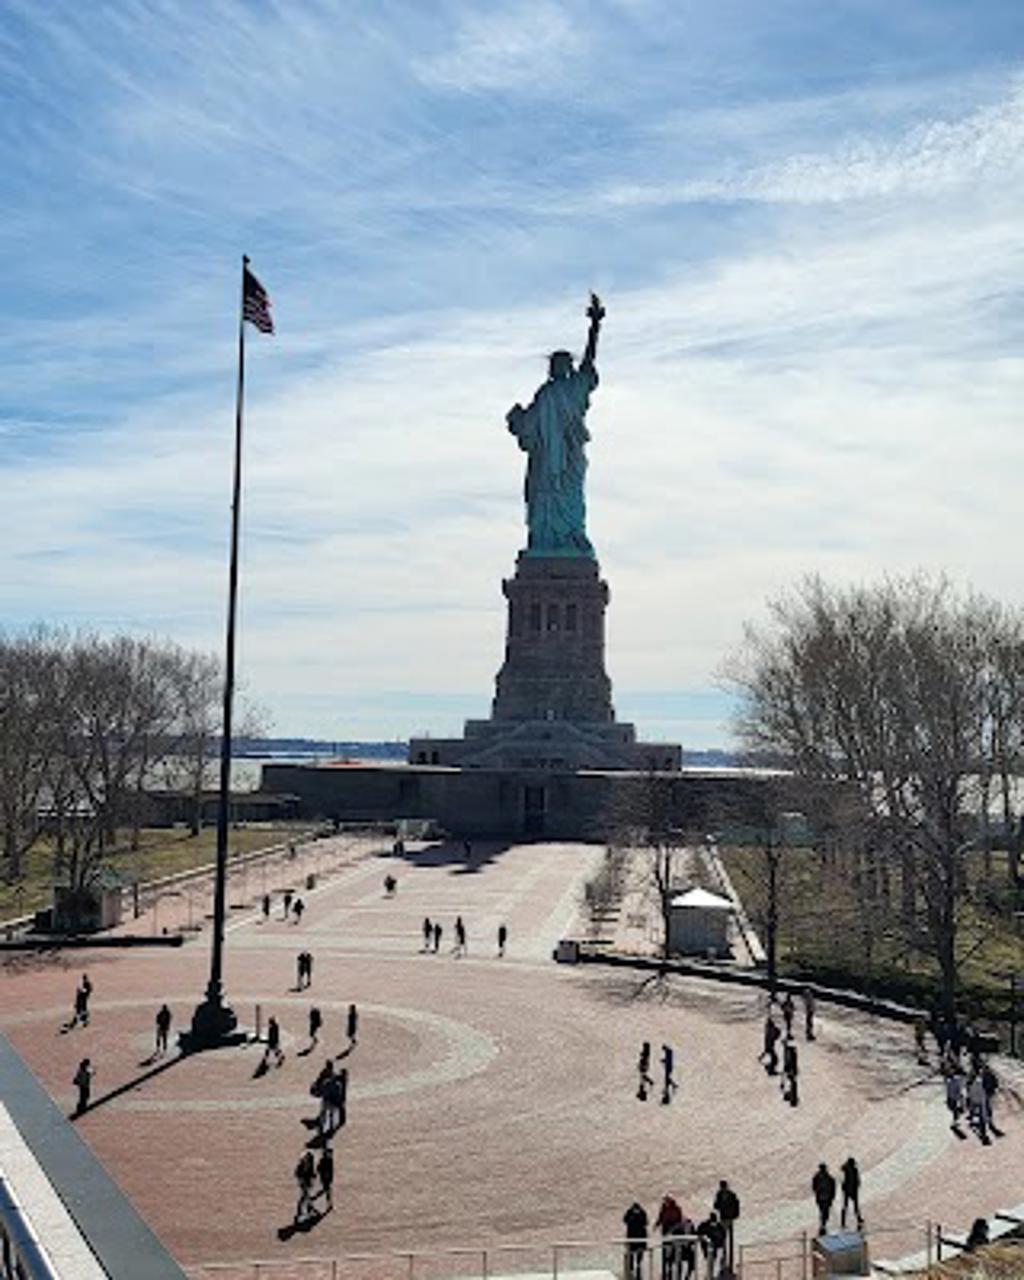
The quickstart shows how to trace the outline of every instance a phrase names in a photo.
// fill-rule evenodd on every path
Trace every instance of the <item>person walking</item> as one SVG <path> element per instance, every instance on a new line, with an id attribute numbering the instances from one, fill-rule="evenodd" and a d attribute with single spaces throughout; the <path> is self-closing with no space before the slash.
<path id="1" fill-rule="evenodd" d="M 980 1076 L 985 1095 L 985 1103 L 986 1121 L 989 1129 L 997 1136 L 1002 1136 L 1001 1132 L 994 1123 L 994 1098 L 999 1086 L 999 1079 L 988 1061 L 982 1063 Z"/>
<path id="2" fill-rule="evenodd" d="M 89 1107 L 92 1082 L 95 1075 L 95 1071 L 89 1058 L 84 1058 L 80 1062 L 72 1081 L 78 1092 L 77 1104 L 73 1116 L 77 1117 L 83 1114 Z"/>
<path id="3" fill-rule="evenodd" d="M 787 1039 L 784 1046 L 783 1055 L 783 1075 L 782 1084 L 783 1096 L 791 1106 L 795 1107 L 799 1104 L 798 1083 L 799 1067 L 797 1050 L 795 1042 L 791 1039 Z"/>
<path id="4" fill-rule="evenodd" d="M 683 1218 L 683 1213 L 677 1201 L 671 1195 L 667 1194 L 663 1197 L 654 1226 L 662 1235 L 661 1253 L 661 1268 L 662 1280 L 677 1280 L 679 1267 L 676 1256 L 679 1244 L 672 1238 L 676 1228 Z"/>
<path id="5" fill-rule="evenodd" d="M 453 948 L 453 954 L 457 956 L 461 956 L 465 954 L 466 948 L 466 930 L 461 915 L 457 916 L 454 928 L 455 932 L 455 944 Z"/>
<path id="6" fill-rule="evenodd" d="M 823 1235 L 827 1233 L 829 1219 L 836 1193 L 836 1181 L 828 1169 L 826 1164 L 821 1162 L 812 1180 L 812 1190 L 819 1214 L 819 1225 L 818 1234 Z"/>
<path id="7" fill-rule="evenodd" d="M 305 965 L 306 951 L 300 951 L 296 957 L 296 990 L 302 990 L 305 986 L 305 978 L 306 972 Z"/>
<path id="8" fill-rule="evenodd" d="M 810 986 L 805 985 L 802 990 L 802 1001 L 804 1010 L 805 1032 L 805 1040 L 810 1042 L 815 1040 L 814 1021 L 816 1009 L 815 998 Z"/>
<path id="9" fill-rule="evenodd" d="M 282 902 L 283 902 L 283 911 L 282 920 L 287 921 L 290 914 L 293 897 L 293 891 L 289 888 L 284 891 Z"/>
<path id="10" fill-rule="evenodd" d="M 851 1155 L 846 1160 L 841 1167 L 841 1175 L 842 1203 L 840 1221 L 841 1228 L 845 1228 L 848 1208 L 852 1206 L 858 1231 L 863 1230 L 863 1219 L 859 1203 L 861 1175 L 855 1158 Z"/>
<path id="11" fill-rule="evenodd" d="M 294 902 L 292 908 L 292 912 L 295 925 L 301 924 L 301 920 L 305 909 L 305 905 L 301 897 L 297 897 Z"/>
<path id="12" fill-rule="evenodd" d="M 320 1182 L 321 1194 L 324 1198 L 328 1210 L 333 1210 L 334 1157 L 330 1147 L 325 1145 L 317 1162 L 317 1174 Z"/>
<path id="13" fill-rule="evenodd" d="M 266 1047 L 263 1059 L 264 1066 L 268 1061 L 269 1057 L 273 1054 L 277 1067 L 282 1064 L 285 1056 L 281 1046 L 281 1036 L 279 1023 L 273 1015 L 268 1018 Z"/>
<path id="14" fill-rule="evenodd" d="M 697 1234 L 701 1244 L 702 1252 L 706 1259 L 708 1268 L 707 1272 L 708 1276 L 717 1276 L 719 1259 L 725 1245 L 726 1233 L 716 1211 L 712 1209 L 707 1218 L 697 1226 Z"/>
<path id="15" fill-rule="evenodd" d="M 308 1024 L 310 1044 L 310 1050 L 318 1044 L 319 1036 L 323 1021 L 321 1010 L 316 1005 L 310 1008 L 308 1016 Z"/>
<path id="16" fill-rule="evenodd" d="M 967 1087 L 967 1096 L 970 1124 L 984 1144 L 988 1145 L 990 1141 L 987 1122 L 988 1103 L 980 1071 L 972 1074 Z"/>
<path id="17" fill-rule="evenodd" d="M 271 909 L 271 898 L 269 893 L 264 893 L 261 901 L 262 915 L 264 922 L 269 920 Z"/>
<path id="18" fill-rule="evenodd" d="M 795 1004 L 791 992 L 787 992 L 781 1004 L 781 1008 L 785 1027 L 785 1034 L 788 1039 L 792 1036 L 792 1026 L 795 1013 Z"/>
<path id="19" fill-rule="evenodd" d="M 734 1265 L 734 1247 L 735 1225 L 740 1215 L 740 1200 L 727 1181 L 723 1179 L 719 1184 L 713 1206 L 725 1231 L 725 1264 L 731 1269 Z"/>
<path id="20" fill-rule="evenodd" d="M 677 1087 L 673 1074 L 674 1064 L 674 1052 L 671 1046 L 663 1043 L 661 1059 L 663 1071 L 663 1086 L 661 1102 L 664 1106 L 670 1103 L 672 1094 Z"/>
<path id="21" fill-rule="evenodd" d="M 351 1045 L 355 1045 L 357 1041 L 358 1021 L 358 1011 L 355 1003 L 351 1003 L 348 1007 L 346 1022 L 346 1030 L 348 1039 Z"/>
<path id="22" fill-rule="evenodd" d="M 443 928 L 439 921 L 433 924 L 433 950 L 436 955 L 439 951 L 440 945 L 443 934 Z"/>
<path id="23" fill-rule="evenodd" d="M 647 1248 L 648 1220 L 647 1213 L 639 1203 L 634 1201 L 625 1212 L 623 1219 L 627 1241 L 626 1248 L 626 1280 L 642 1280 L 644 1254 Z"/>
<path id="24" fill-rule="evenodd" d="M 638 1084 L 637 1098 L 642 1101 L 647 1101 L 648 1092 L 653 1086 L 653 1079 L 650 1075 L 651 1045 L 649 1041 L 643 1041 L 641 1048 L 637 1066 L 639 1079 Z"/>
<path id="25" fill-rule="evenodd" d="M 167 1052 L 168 1047 L 169 1033 L 172 1021 L 172 1013 L 165 1002 L 157 1012 L 155 1019 L 155 1037 L 156 1053 L 161 1056 Z"/>
<path id="26" fill-rule="evenodd" d="M 497 935 L 498 945 L 498 957 L 504 957 L 508 933 L 507 926 L 503 923 L 499 926 Z"/>
<path id="27" fill-rule="evenodd" d="M 79 1025 L 86 1027 L 89 1023 L 89 1004 L 93 988 L 87 973 L 82 976 L 81 981 L 75 992 L 73 1011 L 73 1015 L 68 1025 L 69 1029 Z"/>
<path id="28" fill-rule="evenodd" d="M 423 951 L 429 952 L 431 948 L 432 937 L 433 933 L 433 925 L 429 917 L 425 917 L 423 923 L 422 929 L 423 937 Z"/>
<path id="29" fill-rule="evenodd" d="M 951 1128 L 955 1133 L 959 1133 L 959 1119 L 963 1110 L 964 1076 L 958 1067 L 951 1061 L 946 1063 L 945 1072 L 945 1086 L 946 1104 L 951 1116 Z"/>
<path id="30" fill-rule="evenodd" d="M 758 1060 L 764 1064 L 768 1075 L 773 1076 L 778 1072 L 778 1060 L 777 1043 L 781 1035 L 780 1029 L 770 1011 L 765 1019 L 763 1041 L 763 1048 Z"/>
<path id="31" fill-rule="evenodd" d="M 312 1195 L 312 1190 L 316 1174 L 313 1152 L 307 1150 L 300 1159 L 295 1169 L 294 1175 L 298 1186 L 298 1197 L 294 1219 L 295 1224 L 303 1222 L 315 1214 Z"/>

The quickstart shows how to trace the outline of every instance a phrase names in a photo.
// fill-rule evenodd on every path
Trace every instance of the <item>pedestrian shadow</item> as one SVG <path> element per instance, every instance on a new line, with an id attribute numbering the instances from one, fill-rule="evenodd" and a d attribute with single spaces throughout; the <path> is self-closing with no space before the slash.
<path id="1" fill-rule="evenodd" d="M 298 1221 L 294 1220 L 287 1225 L 278 1229 L 277 1234 L 279 1241 L 286 1242 L 299 1233 L 308 1233 L 321 1221 L 327 1211 L 314 1210 L 312 1214 Z"/>
<path id="2" fill-rule="evenodd" d="M 110 1090 L 106 1093 L 92 1100 L 86 1108 L 73 1114 L 70 1118 L 73 1122 L 83 1115 L 87 1114 L 137 1088 L 181 1062 L 189 1055 L 180 1053 L 152 1067 L 138 1076 Z"/>

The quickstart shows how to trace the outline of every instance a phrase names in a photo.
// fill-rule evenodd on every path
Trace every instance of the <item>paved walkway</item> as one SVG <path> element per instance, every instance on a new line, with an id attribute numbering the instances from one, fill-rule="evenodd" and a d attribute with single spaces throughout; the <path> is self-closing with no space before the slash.
<path id="1" fill-rule="evenodd" d="M 208 929 L 179 951 L 80 954 L 0 976 L 0 1024 L 61 1106 L 71 1109 L 74 1066 L 87 1054 L 96 1064 L 95 1106 L 77 1127 L 170 1250 L 183 1262 L 615 1237 L 626 1205 L 637 1197 L 652 1211 L 670 1189 L 691 1214 L 703 1215 L 720 1177 L 729 1177 L 744 1200 L 740 1239 L 787 1234 L 814 1227 L 808 1183 L 819 1159 L 835 1168 L 852 1152 L 862 1164 L 868 1222 L 937 1218 L 956 1226 L 1023 1198 L 1024 1128 L 1017 1104 L 1002 1107 L 1006 1137 L 987 1148 L 949 1134 L 937 1078 L 914 1065 L 908 1029 L 822 1009 L 819 1042 L 801 1048 L 802 1106 L 791 1110 L 758 1064 L 762 1011 L 759 995 L 680 978 L 646 983 L 629 971 L 553 965 L 549 956 L 558 937 L 572 930 L 583 883 L 603 851 L 577 845 L 477 846 L 468 865 L 458 849 L 417 849 L 400 860 L 372 846 L 322 843 L 321 864 L 337 870 L 308 894 L 301 926 L 236 910 L 228 938 L 226 986 L 243 1021 L 275 1013 L 285 1030 L 285 1065 L 259 1074 L 260 1047 L 248 1046 L 171 1062 L 150 1061 L 155 1009 L 166 999 L 183 1026 L 206 980 Z M 344 1058 L 350 1073 L 349 1122 L 337 1139 L 336 1208 L 308 1232 L 278 1240 L 295 1207 L 292 1171 L 310 1131 L 302 1123 L 316 1112 L 308 1087 L 326 1054 L 346 1052 L 343 1013 L 351 1000 L 361 1009 L 358 1043 Z M 675 1046 L 679 1089 L 670 1106 L 636 1100 L 635 1063 L 643 1039 Z M 87 965 L 95 987 L 91 1026 L 62 1034 L 78 973 Z M 294 992 L 296 952 L 306 947 L 316 957 L 312 989 Z M 322 1044 L 306 1054 L 306 1016 L 315 1001 L 327 1018 Z M 421 951 L 424 915 L 445 926 L 440 955 Z M 469 930 L 469 955 L 452 956 L 454 919 L 461 912 Z M 496 958 L 497 927 L 509 927 L 508 955 Z M 397 896 L 385 898 L 381 882 L 389 871 L 399 879 Z M 279 884 L 296 871 L 282 864 Z"/>

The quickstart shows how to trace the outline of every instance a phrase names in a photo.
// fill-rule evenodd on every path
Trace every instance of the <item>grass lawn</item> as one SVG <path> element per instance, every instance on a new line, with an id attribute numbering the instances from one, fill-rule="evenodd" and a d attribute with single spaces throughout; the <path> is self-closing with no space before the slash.
<path id="1" fill-rule="evenodd" d="M 911 946 L 899 918 L 901 891 L 899 866 L 890 866 L 890 910 L 880 908 L 872 914 L 869 933 L 848 868 L 842 863 L 826 863 L 811 848 L 784 849 L 776 888 L 779 902 L 778 961 L 781 975 L 809 978 L 918 1003 L 931 1004 L 938 993 L 939 971 L 923 939 Z M 958 954 L 962 957 L 959 981 L 967 1003 L 975 1013 L 999 1020 L 1008 1016 L 1010 971 L 1024 975 L 1024 941 L 1008 908 L 1009 896 L 1003 893 L 999 910 L 964 905 Z M 767 878 L 762 851 L 752 846 L 725 846 L 720 851 L 725 865 L 763 943 L 767 902 Z M 968 875 L 973 879 L 983 874 L 980 854 L 969 863 Z M 984 941 L 973 951 L 973 944 L 984 936 Z M 1000 869 L 994 866 L 997 886 Z"/>
<path id="2" fill-rule="evenodd" d="M 106 863 L 129 882 L 150 880 L 212 863 L 215 857 L 216 843 L 216 827 L 205 827 L 197 837 L 190 837 L 185 827 L 143 829 L 139 850 L 129 850 L 129 836 L 124 837 L 124 847 L 108 856 Z M 53 848 L 46 842 L 41 842 L 26 858 L 24 879 L 18 884 L 0 883 L 0 920 L 13 918 L 50 904 L 53 878 Z M 230 854 L 251 852 L 294 838 L 311 827 L 309 823 L 277 824 L 251 823 L 230 832 Z"/>

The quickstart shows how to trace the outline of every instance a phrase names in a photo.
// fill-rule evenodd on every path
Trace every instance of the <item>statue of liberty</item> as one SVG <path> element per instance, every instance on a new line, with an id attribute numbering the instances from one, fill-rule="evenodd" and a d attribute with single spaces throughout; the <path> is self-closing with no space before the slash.
<path id="1" fill-rule="evenodd" d="M 586 347 L 578 368 L 574 368 L 572 354 L 561 349 L 550 354 L 548 379 L 538 390 L 527 409 L 516 403 L 506 416 L 508 427 L 528 456 L 525 483 L 528 535 L 527 556 L 594 556 L 593 548 L 586 534 L 584 487 L 586 464 L 584 447 L 590 438 L 585 423 L 591 393 L 599 382 L 594 363 L 600 326 L 606 312 L 596 294 L 592 294 L 586 313 L 590 320 Z"/>

